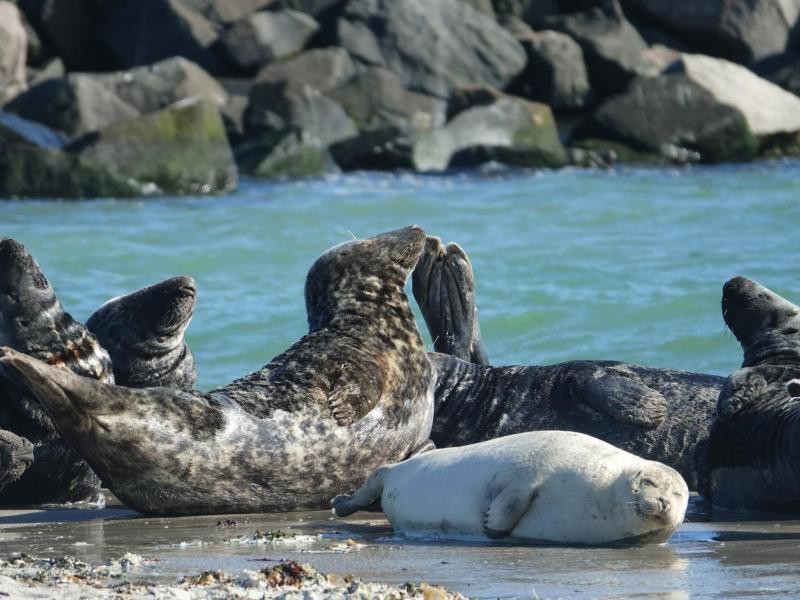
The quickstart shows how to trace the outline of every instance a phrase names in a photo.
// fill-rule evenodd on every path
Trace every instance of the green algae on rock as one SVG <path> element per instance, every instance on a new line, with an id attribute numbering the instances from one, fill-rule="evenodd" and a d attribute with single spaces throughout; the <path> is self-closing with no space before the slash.
<path id="1" fill-rule="evenodd" d="M 165 193 L 176 194 L 227 192 L 236 187 L 238 175 L 219 109 L 206 100 L 188 99 L 176 103 L 160 111 L 115 123 L 76 142 L 71 149 L 83 158 L 143 184 L 153 184 Z"/>

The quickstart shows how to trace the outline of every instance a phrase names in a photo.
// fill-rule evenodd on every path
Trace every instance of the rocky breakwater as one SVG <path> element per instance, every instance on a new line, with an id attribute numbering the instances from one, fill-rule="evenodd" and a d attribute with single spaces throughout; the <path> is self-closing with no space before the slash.
<path id="1" fill-rule="evenodd" d="M 0 0 L 0 197 L 68 197 L 219 193 L 235 188 L 239 174 L 264 178 L 312 176 L 336 170 L 411 170 L 431 172 L 493 164 L 521 167 L 602 166 L 615 162 L 654 163 L 721 162 L 797 154 L 800 149 L 800 47 L 797 36 L 800 0 L 733 0 L 729 2 L 638 0 L 107 0 Z"/>

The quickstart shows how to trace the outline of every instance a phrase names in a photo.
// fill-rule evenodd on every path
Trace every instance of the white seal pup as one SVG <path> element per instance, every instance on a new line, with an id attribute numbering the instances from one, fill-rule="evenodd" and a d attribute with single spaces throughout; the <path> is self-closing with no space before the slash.
<path id="1" fill-rule="evenodd" d="M 75 446 L 117 496 L 130 507 L 148 514 L 189 514 L 272 511 L 325 507 L 336 492 L 357 487 L 380 464 L 398 461 L 427 446 L 433 414 L 430 364 L 403 286 L 422 252 L 426 234 L 415 226 L 364 239 L 342 243 L 323 254 L 310 269 L 304 288 L 310 333 L 258 371 L 208 394 L 161 388 L 133 389 L 103 384 L 57 369 L 5 348 L 0 364 L 25 383 L 47 410 L 60 433 Z"/>
<path id="2" fill-rule="evenodd" d="M 0 343 L 55 366 L 105 382 L 114 382 L 110 357 L 86 328 L 64 311 L 50 284 L 35 260 L 22 244 L 10 238 L 0 238 Z M 58 434 L 43 409 L 35 399 L 15 385 L 14 381 L 0 378 L 0 427 L 32 442 L 35 459 L 20 478 L 0 491 L 0 504 L 9 505 L 93 501 L 100 497 L 100 481 L 87 465 Z"/>
<path id="3" fill-rule="evenodd" d="M 181 276 L 171 278 L 108 301 L 93 313 L 86 322 L 87 329 L 92 332 L 111 357 L 116 384 L 137 388 L 161 386 L 192 390 L 196 382 L 197 376 L 193 355 L 184 339 L 184 334 L 193 315 L 196 297 L 196 285 L 192 277 Z"/>
<path id="4" fill-rule="evenodd" d="M 678 472 L 661 463 L 645 460 L 584 434 L 560 431 L 541 431 L 523 433 L 462 447 L 433 450 L 398 464 L 380 467 L 354 494 L 334 497 L 332 505 L 337 516 L 346 516 L 380 499 L 383 510 L 396 531 L 410 537 L 475 541 L 501 540 L 514 543 L 603 544 L 640 541 L 665 542 L 683 520 L 689 497 L 688 486 Z"/>

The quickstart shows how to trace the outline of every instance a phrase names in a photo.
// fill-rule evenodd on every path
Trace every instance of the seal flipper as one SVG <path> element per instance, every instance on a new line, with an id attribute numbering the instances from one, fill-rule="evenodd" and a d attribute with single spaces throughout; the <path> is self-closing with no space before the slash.
<path id="1" fill-rule="evenodd" d="M 383 490 L 385 472 L 392 466 L 386 465 L 376 469 L 359 489 L 349 494 L 341 495 L 334 497 L 331 501 L 331 506 L 335 515 L 339 517 L 344 517 L 352 514 L 358 511 L 369 507 L 380 500 Z"/>
<path id="2" fill-rule="evenodd" d="M 354 364 L 343 367 L 332 382 L 331 388 L 327 398 L 330 411 L 339 426 L 349 426 L 363 417 L 377 405 L 383 395 L 384 385 L 384 374 L 373 370 L 367 372 Z"/>
<path id="3" fill-rule="evenodd" d="M 483 530 L 485 535 L 492 539 L 499 539 L 508 536 L 525 513 L 530 507 L 537 495 L 538 483 L 534 483 L 524 477 L 512 477 L 510 483 L 503 488 L 491 501 L 485 513 Z"/>
<path id="4" fill-rule="evenodd" d="M 605 413 L 621 422 L 647 428 L 654 428 L 664 420 L 667 412 L 667 400 L 661 393 L 644 384 L 635 373 L 621 366 L 595 370 L 589 377 L 575 379 L 576 393 L 586 404 L 598 411 Z"/>
<path id="5" fill-rule="evenodd" d="M 0 430 L 0 488 L 18 479 L 32 463 L 34 458 L 33 453 L 33 444 L 25 438 L 16 435 L 8 431 Z"/>
<path id="6" fill-rule="evenodd" d="M 717 416 L 723 419 L 730 418 L 741 410 L 754 404 L 766 393 L 770 382 L 780 380 L 789 368 L 781 366 L 763 365 L 754 367 L 745 367 L 733 372 L 725 381 L 719 395 L 717 403 Z"/>
<path id="7" fill-rule="evenodd" d="M 475 291 L 473 271 L 468 256 L 456 243 L 450 243 L 445 247 L 439 238 L 427 236 L 425 249 L 412 275 L 412 288 L 414 296 L 420 308 L 437 352 L 453 355 L 466 361 L 488 366 L 488 357 L 481 338 L 475 303 Z"/>

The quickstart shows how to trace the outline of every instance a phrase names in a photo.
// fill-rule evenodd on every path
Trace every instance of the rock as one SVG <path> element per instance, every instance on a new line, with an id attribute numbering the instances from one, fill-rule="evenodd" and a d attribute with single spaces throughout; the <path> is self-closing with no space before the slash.
<path id="1" fill-rule="evenodd" d="M 238 21 L 221 36 L 221 44 L 231 61 L 245 72 L 253 72 L 260 67 L 277 59 L 287 57 L 300 51 L 320 27 L 313 18 L 297 11 L 284 10 L 276 12 L 263 11 L 252 14 Z"/>
<path id="2" fill-rule="evenodd" d="M 251 89 L 248 108 L 245 114 L 245 130 L 248 137 L 261 132 L 296 130 L 301 132 L 308 139 L 315 139 L 321 147 L 326 147 L 333 143 L 357 135 L 357 126 L 338 103 L 324 95 L 317 89 L 309 85 L 292 81 L 284 81 L 275 83 L 263 82 Z"/>
<path id="3" fill-rule="evenodd" d="M 581 47 L 569 36 L 563 33 L 552 31 L 530 32 L 517 38 L 525 49 L 528 60 L 525 69 L 509 86 L 509 93 L 545 103 L 556 109 L 573 109 L 582 108 L 592 103 L 592 93 Z"/>
<path id="4" fill-rule="evenodd" d="M 226 102 L 221 108 L 221 112 L 225 126 L 227 136 L 232 145 L 238 144 L 244 138 L 244 118 L 248 105 L 248 99 L 246 96 L 231 94 Z"/>
<path id="5" fill-rule="evenodd" d="M 200 2 L 192 2 L 195 8 L 201 12 L 209 19 L 214 22 L 222 24 L 231 24 L 253 13 L 275 5 L 277 0 L 203 0 Z"/>
<path id="6" fill-rule="evenodd" d="M 759 146 L 743 115 L 736 109 L 720 101 L 704 88 L 684 74 L 674 73 L 655 78 L 640 78 L 633 81 L 625 93 L 610 98 L 594 112 L 590 123 L 575 136 L 613 139 L 631 145 L 635 149 L 643 150 L 674 158 L 714 163 L 751 159 Z M 700 154 L 694 158 L 690 153 L 680 153 L 680 148 Z"/>
<path id="7" fill-rule="evenodd" d="M 549 15 L 556 14 L 560 11 L 556 0 L 492 0 L 493 7 L 498 17 L 501 21 L 506 16 L 513 16 L 527 22 L 535 22 L 545 16 Z"/>
<path id="8" fill-rule="evenodd" d="M 385 171 L 403 169 L 414 169 L 413 152 L 413 142 L 406 129 L 390 126 L 380 129 L 372 130 L 334 144 L 330 148 L 331 155 L 338 166 L 344 171 L 365 170 L 372 170 Z"/>
<path id="9" fill-rule="evenodd" d="M 217 40 L 217 33 L 210 21 L 178 0 L 125 0 L 119 7 L 105 15 L 100 26 L 100 35 L 124 69 L 153 63 L 174 56 L 181 56 L 200 65 L 210 72 L 217 72 L 221 64 L 209 48 Z"/>
<path id="10" fill-rule="evenodd" d="M 118 120 L 138 116 L 138 111 L 123 101 L 95 80 L 92 75 L 78 74 L 71 74 L 66 77 L 46 80 L 31 88 L 5 105 L 4 109 L 19 115 L 27 119 L 41 123 L 72 136 L 77 136 L 100 129 Z"/>
<path id="11" fill-rule="evenodd" d="M 53 58 L 40 69 L 28 69 L 28 78 L 30 87 L 33 87 L 44 81 L 51 79 L 59 79 L 66 76 L 66 68 L 60 58 Z"/>
<path id="12" fill-rule="evenodd" d="M 263 156 L 250 170 L 249 174 L 255 177 L 265 179 L 314 177 L 335 170 L 335 166 L 326 151 L 314 140 L 305 140 L 302 132 L 293 131 L 288 133 Z"/>
<path id="13" fill-rule="evenodd" d="M 188 99 L 177 103 L 160 111 L 113 124 L 76 142 L 72 149 L 83 158 L 143 184 L 152 183 L 167 194 L 202 193 L 217 193 L 234 189 L 237 183 L 237 172 L 218 107 L 204 100 Z"/>
<path id="14" fill-rule="evenodd" d="M 307 84 L 321 91 L 326 92 L 343 84 L 355 75 L 355 68 L 349 54 L 341 48 L 326 48 L 306 51 L 295 57 L 271 64 L 261 70 L 256 78 L 253 88 L 257 88 L 261 84 L 271 84 L 290 81 L 296 84 Z"/>
<path id="15" fill-rule="evenodd" d="M 397 76 L 384 68 L 372 67 L 363 70 L 345 83 L 331 90 L 325 94 L 338 102 L 355 121 L 360 131 L 371 131 L 392 126 L 404 131 L 423 131 L 442 126 L 445 121 L 446 103 L 440 99 L 407 90 Z"/>
<path id="16" fill-rule="evenodd" d="M 40 124 L 29 121 L 10 113 L 0 112 L 0 197 L 55 197 L 62 198 L 112 196 L 130 196 L 140 193 L 136 186 L 104 168 L 61 151 L 66 140 L 64 136 Z"/>
<path id="17" fill-rule="evenodd" d="M 217 81 L 198 65 L 180 56 L 176 56 L 148 65 L 126 71 L 93 75 L 95 80 L 131 106 L 143 114 L 162 109 L 180 100 L 191 97 L 201 98 L 221 107 L 228 101 L 228 94 Z"/>
<path id="18" fill-rule="evenodd" d="M 316 18 L 323 16 L 327 13 L 341 5 L 344 4 L 345 0 L 278 0 L 277 5 L 283 8 L 291 9 L 309 14 Z"/>
<path id="19" fill-rule="evenodd" d="M 554 17 L 547 17 L 543 21 L 547 29 L 552 29 L 568 34 L 580 45 L 583 51 L 591 85 L 595 94 L 602 97 L 622 91 L 633 78 L 639 76 L 654 76 L 658 74 L 658 69 L 646 60 L 647 45 L 635 29 L 624 16 L 617 0 L 603 0 L 599 5 L 585 11 Z"/>
<path id="20" fill-rule="evenodd" d="M 761 77 L 800 97 L 800 56 L 793 54 L 788 54 L 764 61 L 753 67 L 754 72 Z"/>
<path id="21" fill-rule="evenodd" d="M 0 1 L 0 105 L 26 89 L 26 71 L 27 39 L 25 29 L 19 11 L 15 5 L 6 1 Z"/>
<path id="22" fill-rule="evenodd" d="M 484 83 L 502 88 L 525 67 L 525 52 L 513 36 L 489 17 L 477 11 L 461 0 L 439 0 L 432 2 L 425 0 L 351 0 L 346 5 L 337 23 L 338 43 L 360 60 L 376 65 L 383 66 L 396 73 L 407 88 L 445 99 L 454 88 Z"/>
<path id="23" fill-rule="evenodd" d="M 447 116 L 448 120 L 463 111 L 476 106 L 487 106 L 506 96 L 503 92 L 491 86 L 475 86 L 473 87 L 459 88 L 452 93 L 448 99 L 447 106 Z"/>
<path id="24" fill-rule="evenodd" d="M 99 71 L 117 68 L 118 64 L 109 53 L 98 32 L 101 18 L 101 14 L 96 5 L 89 0 L 19 0 L 20 7 L 30 19 L 33 25 L 43 36 L 70 71 Z M 129 22 L 127 26 L 128 32 L 132 29 Z"/>
<path id="25" fill-rule="evenodd" d="M 67 140 L 66 136 L 43 125 L 23 118 L 11 113 L 0 111 L 0 147 L 4 147 L 8 144 L 21 144 L 35 147 L 60 149 L 66 144 Z"/>
<path id="26" fill-rule="evenodd" d="M 26 36 L 26 65 L 29 67 L 40 68 L 53 58 L 52 50 L 45 43 L 31 24 L 25 13 L 20 11 L 20 15 Z M 5 23 L 10 21 L 6 18 L 0 20 Z M 9 47 L 4 44 L 3 47 Z"/>
<path id="27" fill-rule="evenodd" d="M 794 40 L 794 31 L 800 12 L 800 0 L 685 0 L 678 2 L 667 0 L 623 0 L 625 9 L 643 20 L 665 30 L 695 47 L 702 53 L 727 58 L 734 61 L 747 63 L 784 52 Z"/>
<path id="28" fill-rule="evenodd" d="M 481 12 L 494 19 L 496 16 L 493 5 L 491 0 L 460 0 L 468 4 L 473 8 Z"/>
<path id="29" fill-rule="evenodd" d="M 724 60 L 701 55 L 683 54 L 680 60 L 671 67 L 677 71 L 685 73 L 687 77 L 708 91 L 718 102 L 735 107 L 743 114 L 753 134 L 759 137 L 791 133 L 800 131 L 800 98 L 761 78 L 742 66 Z"/>
<path id="30" fill-rule="evenodd" d="M 474 151 L 473 158 L 478 161 L 482 155 L 496 154 L 511 157 L 517 166 L 558 166 L 566 163 L 566 154 L 560 142 L 552 111 L 545 105 L 507 96 L 485 106 L 477 106 L 461 112 L 444 127 L 419 136 L 414 143 L 413 153 L 414 167 L 420 171 L 441 171 L 449 167 L 455 154 L 460 153 L 461 164 L 465 165 L 469 155 L 468 149 L 479 148 Z M 526 156 L 529 162 L 521 164 Z"/>

